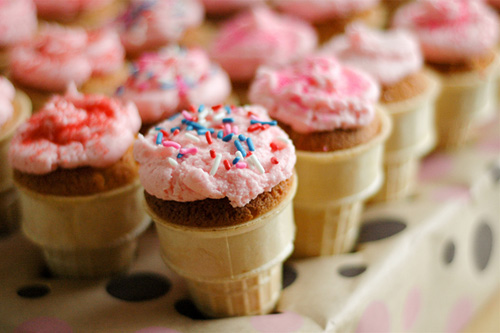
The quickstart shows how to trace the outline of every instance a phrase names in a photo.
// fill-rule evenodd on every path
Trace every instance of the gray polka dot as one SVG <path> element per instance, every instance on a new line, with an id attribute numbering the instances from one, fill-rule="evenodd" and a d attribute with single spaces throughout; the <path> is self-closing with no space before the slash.
<path id="1" fill-rule="evenodd" d="M 474 263 L 476 267 L 480 272 L 486 269 L 489 263 L 491 256 L 494 244 L 493 233 L 490 226 L 485 222 L 481 222 L 477 227 L 474 234 L 473 245 L 473 255 Z"/>
<path id="2" fill-rule="evenodd" d="M 454 242 L 450 240 L 451 241 L 446 242 L 443 253 L 443 260 L 446 265 L 450 264 L 453 262 L 455 255 L 456 248 Z"/>

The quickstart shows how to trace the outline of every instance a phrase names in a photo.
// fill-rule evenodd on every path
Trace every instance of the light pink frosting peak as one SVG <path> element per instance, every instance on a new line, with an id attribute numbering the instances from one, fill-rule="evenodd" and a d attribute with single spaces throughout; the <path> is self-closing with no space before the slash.
<path id="1" fill-rule="evenodd" d="M 414 32 L 419 40 L 425 59 L 432 62 L 441 63 L 451 63 L 458 62 L 484 55 L 496 46 L 499 36 L 499 22 L 495 12 L 481 1 L 473 0 L 423 0 L 407 4 L 399 9 L 394 16 L 393 22 L 394 26 L 408 29 Z"/>
<path id="2" fill-rule="evenodd" d="M 105 75 L 116 71 L 123 67 L 125 62 L 125 51 L 122 45 L 118 34 L 116 31 L 109 29 L 101 29 L 88 32 L 88 45 L 86 49 L 87 55 L 92 67 L 92 75 Z"/>
<path id="3" fill-rule="evenodd" d="M 146 136 L 140 135 L 134 146 L 134 155 L 139 164 L 139 173 L 142 184 L 147 192 L 161 199 L 185 202 L 210 198 L 219 199 L 227 197 L 233 207 L 242 207 L 262 193 L 270 190 L 276 185 L 292 176 L 296 159 L 294 146 L 284 131 L 277 126 L 275 121 L 271 121 L 265 109 L 260 106 L 249 105 L 242 107 L 231 107 L 227 106 L 203 107 L 183 112 L 172 119 L 167 120 L 150 130 Z"/>
<path id="4" fill-rule="evenodd" d="M 2 0 L 0 3 L 0 48 L 13 46 L 17 43 L 25 41 L 31 38 L 35 34 L 37 27 L 37 19 L 35 6 L 31 0 Z"/>
<path id="5" fill-rule="evenodd" d="M 323 131 L 330 131 L 340 128 L 344 129 L 361 127 L 370 123 L 375 113 L 375 106 L 380 94 L 380 88 L 377 82 L 367 74 L 358 70 L 341 65 L 337 59 L 332 56 L 310 56 L 302 61 L 283 68 L 274 69 L 264 68 L 260 69 L 250 88 L 249 97 L 252 103 L 260 104 L 267 108 L 271 117 L 291 126 L 297 132 L 305 133 Z"/>
<path id="6" fill-rule="evenodd" d="M 354 23 L 346 28 L 346 34 L 335 37 L 322 47 L 321 53 L 333 55 L 342 62 L 349 65 L 360 69 L 368 73 L 380 83 L 387 86 L 398 82 L 411 74 L 418 72 L 423 67 L 423 59 L 417 39 L 409 31 L 397 30 L 391 30 L 385 31 L 372 29 L 361 23 Z"/>
<path id="7" fill-rule="evenodd" d="M 13 85 L 4 77 L 0 75 L 0 128 L 12 117 L 14 110 L 12 103 L 14 98 L 15 93 L 15 89 Z"/>
<path id="8" fill-rule="evenodd" d="M 258 67 L 262 65 L 282 65 L 301 58 L 314 50 L 317 44 L 317 37 L 313 28 L 307 23 L 291 16 L 279 14 L 264 6 L 258 6 L 244 12 L 225 23 L 219 32 L 211 48 L 210 54 L 228 73 L 233 80 L 240 81 L 248 81 L 252 79 Z"/>
<path id="9" fill-rule="evenodd" d="M 118 161 L 134 141 L 141 124 L 137 109 L 132 103 L 124 105 L 118 101 L 101 95 L 85 95 L 72 92 L 68 92 L 65 96 L 55 95 L 44 107 L 18 128 L 11 142 L 9 150 L 9 160 L 13 168 L 27 173 L 38 174 L 45 174 L 60 168 L 74 168 L 83 166 L 106 167 Z"/>
<path id="10" fill-rule="evenodd" d="M 117 90 L 117 96 L 124 100 L 134 102 L 138 108 L 142 119 L 144 123 L 153 123 L 187 107 L 191 104 L 199 104 L 214 105 L 223 103 L 231 92 L 231 85 L 228 75 L 217 65 L 211 62 L 203 49 L 195 48 L 188 49 L 175 46 L 162 49 L 159 53 L 145 53 L 133 64 L 129 78 L 124 85 Z"/>

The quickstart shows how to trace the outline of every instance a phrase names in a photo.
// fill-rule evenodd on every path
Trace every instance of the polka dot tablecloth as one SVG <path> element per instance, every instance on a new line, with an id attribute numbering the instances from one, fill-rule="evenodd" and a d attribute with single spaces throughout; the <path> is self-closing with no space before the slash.
<path id="1" fill-rule="evenodd" d="M 205 317 L 189 299 L 184 281 L 164 265 L 159 254 L 159 245 L 155 230 L 151 228 L 140 238 L 137 256 L 132 266 L 125 274 L 103 279 L 75 280 L 54 278 L 44 265 L 40 252 L 18 232 L 0 235 L 0 283 L 0 332 L 84 332 L 88 331 L 154 333 L 205 332 L 417 332 L 425 331 L 460 332 L 500 285 L 500 139 L 499 134 L 490 129 L 493 134 L 480 138 L 463 151 L 451 153 L 435 153 L 425 159 L 421 167 L 419 188 L 415 195 L 403 202 L 368 206 L 355 252 L 344 255 L 300 260 L 289 260 L 284 265 L 282 297 L 275 311 L 269 315 L 215 319 Z"/>

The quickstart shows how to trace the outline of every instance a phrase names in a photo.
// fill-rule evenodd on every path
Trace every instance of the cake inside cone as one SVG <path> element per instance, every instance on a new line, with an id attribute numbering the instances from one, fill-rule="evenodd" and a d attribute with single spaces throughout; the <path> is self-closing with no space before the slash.
<path id="1" fill-rule="evenodd" d="M 394 103 L 407 100 L 417 96 L 423 93 L 428 89 L 429 81 L 423 71 L 420 71 L 409 75 L 402 80 L 392 85 L 382 85 L 381 90 L 381 94 L 380 101 L 385 104 Z"/>
<path id="2" fill-rule="evenodd" d="M 495 59 L 495 55 L 494 52 L 489 52 L 486 54 L 481 56 L 468 59 L 460 62 L 454 63 L 443 63 L 427 62 L 427 65 L 433 69 L 441 73 L 446 74 L 469 72 L 481 71 L 486 69 L 492 64 Z"/>

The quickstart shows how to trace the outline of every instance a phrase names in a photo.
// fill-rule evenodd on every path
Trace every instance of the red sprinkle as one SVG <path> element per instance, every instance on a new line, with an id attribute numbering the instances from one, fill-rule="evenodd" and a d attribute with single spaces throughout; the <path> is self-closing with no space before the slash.
<path id="1" fill-rule="evenodd" d="M 275 158 L 277 157 L 272 157 L 271 159 L 271 163 L 274 164 L 279 164 L 279 161 Z"/>
<path id="2" fill-rule="evenodd" d="M 211 134 L 208 130 L 206 133 L 205 131 L 205 136 L 208 143 L 208 144 L 212 144 L 212 141 Z"/>
<path id="3" fill-rule="evenodd" d="M 246 156 L 247 158 L 252 155 L 252 152 L 250 151 L 248 151 Z"/>
<path id="4" fill-rule="evenodd" d="M 277 145 L 275 144 L 277 143 L 271 142 L 270 145 L 271 149 L 273 152 L 277 150 L 279 150 Z"/>
<path id="5" fill-rule="evenodd" d="M 174 136 L 178 134 L 179 134 L 180 130 L 179 129 L 175 129 L 177 130 L 174 130 L 173 135 Z"/>
<path id="6" fill-rule="evenodd" d="M 230 170 L 231 169 L 231 165 L 229 161 L 226 159 L 223 161 L 224 166 L 226 170 Z"/>
<path id="7" fill-rule="evenodd" d="M 272 141 L 270 145 L 271 149 L 273 152 L 277 150 L 281 150 L 285 148 L 287 146 L 286 143 L 285 143 L 281 141 Z"/>
<path id="8" fill-rule="evenodd" d="M 248 111 L 247 113 L 247 117 L 256 116 L 255 113 L 251 112 L 253 111 Z"/>
<path id="9" fill-rule="evenodd" d="M 248 128 L 248 132 L 253 132 L 258 130 L 262 128 L 262 124 L 258 123 L 257 123 L 250 125 Z"/>
<path id="10" fill-rule="evenodd" d="M 164 138 L 168 138 L 170 134 L 169 132 L 163 129 L 160 129 L 160 132 L 163 134 Z"/>
<path id="11" fill-rule="evenodd" d="M 216 156 L 216 152 L 214 150 L 210 150 L 210 154 L 211 158 L 215 158 Z"/>
<path id="12" fill-rule="evenodd" d="M 195 107 L 193 107 L 195 106 L 191 104 L 190 106 L 189 104 L 188 110 L 193 113 L 197 112 L 196 111 Z"/>
<path id="13" fill-rule="evenodd" d="M 269 128 L 271 126 L 268 124 L 263 124 L 262 126 L 262 130 L 265 130 Z"/>
<path id="14" fill-rule="evenodd" d="M 221 108 L 223 106 L 220 104 L 218 105 L 212 106 L 212 110 L 216 111 L 217 110 Z"/>

